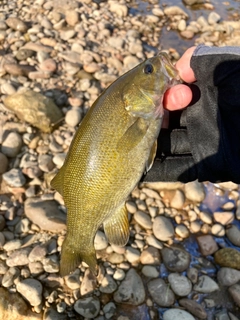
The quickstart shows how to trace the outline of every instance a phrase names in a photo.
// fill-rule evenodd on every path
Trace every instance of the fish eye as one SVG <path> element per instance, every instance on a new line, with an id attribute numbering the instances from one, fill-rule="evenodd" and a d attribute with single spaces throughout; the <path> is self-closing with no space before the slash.
<path id="1" fill-rule="evenodd" d="M 152 65 L 153 64 L 147 63 L 149 64 L 146 64 L 144 68 L 144 72 L 145 74 L 149 74 L 153 73 L 154 69 Z"/>

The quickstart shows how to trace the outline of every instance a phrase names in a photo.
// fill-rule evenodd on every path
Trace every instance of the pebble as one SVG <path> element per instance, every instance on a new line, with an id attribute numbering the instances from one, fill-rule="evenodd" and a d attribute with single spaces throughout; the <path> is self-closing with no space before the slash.
<path id="1" fill-rule="evenodd" d="M 86 297 L 88 298 L 83 298 L 76 301 L 74 305 L 74 309 L 77 313 L 86 318 L 92 319 L 96 317 L 99 313 L 100 309 L 100 303 L 98 299 L 93 297 Z"/>
<path id="2" fill-rule="evenodd" d="M 193 289 L 198 292 L 201 293 L 210 293 L 219 290 L 219 287 L 217 283 L 212 279 L 208 276 L 207 275 L 203 275 L 198 278 L 198 282 L 194 285 Z"/>
<path id="3" fill-rule="evenodd" d="M 237 226 L 233 225 L 232 225 L 228 227 L 226 231 L 227 238 L 236 246 L 240 247 L 240 231 Z"/>
<path id="4" fill-rule="evenodd" d="M 230 286 L 236 283 L 240 280 L 240 271 L 236 270 L 232 268 L 230 268 L 224 267 L 220 269 L 217 274 L 217 278 L 219 283 L 224 286 Z"/>
<path id="5" fill-rule="evenodd" d="M 148 245 L 154 247 L 158 249 L 162 249 L 163 248 L 163 244 L 159 241 L 152 235 L 146 237 L 146 241 Z"/>
<path id="6" fill-rule="evenodd" d="M 185 199 L 184 193 L 180 190 L 176 190 L 176 191 L 170 203 L 170 206 L 173 208 L 178 209 L 182 209 L 183 205 L 184 205 Z"/>
<path id="7" fill-rule="evenodd" d="M 43 290 L 41 282 L 35 279 L 28 278 L 30 279 L 25 279 L 17 283 L 16 288 L 19 293 L 29 302 L 31 306 L 37 306 L 41 304 L 42 300 L 42 290 Z"/>
<path id="8" fill-rule="evenodd" d="M 10 267 L 23 266 L 28 264 L 29 262 L 28 257 L 30 250 L 29 248 L 24 248 L 15 251 L 10 254 L 6 261 L 6 264 Z"/>
<path id="9" fill-rule="evenodd" d="M 14 168 L 2 174 L 2 177 L 5 182 L 10 186 L 12 187 L 16 187 L 16 188 L 24 186 L 26 182 L 26 179 L 22 173 L 23 172 L 19 169 L 16 169 Z"/>
<path id="10" fill-rule="evenodd" d="M 186 296 L 190 293 L 192 289 L 192 285 L 189 279 L 186 277 L 177 273 L 172 273 L 168 275 L 168 280 L 174 293 L 179 296 L 182 297 L 182 296 Z"/>
<path id="11" fill-rule="evenodd" d="M 57 202 L 53 200 L 42 200 L 36 197 L 37 198 L 29 198 L 25 201 L 24 206 L 25 214 L 29 219 L 31 221 L 35 224 L 39 226 L 43 230 L 54 232 L 60 232 L 66 229 L 66 215 L 59 210 L 59 206 Z"/>
<path id="12" fill-rule="evenodd" d="M 81 283 L 80 292 L 81 296 L 88 294 L 94 291 L 97 285 L 96 278 L 90 271 L 89 269 L 86 269 L 84 276 Z"/>
<path id="13" fill-rule="evenodd" d="M 160 254 L 158 249 L 154 247 L 149 246 L 149 247 L 143 250 L 141 254 L 140 259 L 141 263 L 144 264 L 159 265 L 161 260 L 160 259 Z"/>
<path id="14" fill-rule="evenodd" d="M 7 241 L 3 247 L 4 250 L 7 251 L 12 251 L 18 249 L 22 246 L 22 241 L 19 239 L 12 239 L 14 240 Z"/>
<path id="15" fill-rule="evenodd" d="M 55 61 L 56 60 L 54 60 L 50 58 L 46 59 L 39 64 L 39 68 L 44 72 L 53 73 L 57 70 L 57 65 Z"/>
<path id="16" fill-rule="evenodd" d="M 187 199 L 191 201 L 196 202 L 198 203 L 203 201 L 205 197 L 205 193 L 203 184 L 197 181 L 191 181 L 193 182 L 186 183 L 185 186 L 185 195 Z"/>
<path id="17" fill-rule="evenodd" d="M 229 211 L 224 211 L 226 212 L 214 212 L 213 214 L 214 220 L 218 223 L 219 223 L 223 225 L 228 225 L 232 223 L 234 219 L 234 213 Z"/>
<path id="18" fill-rule="evenodd" d="M 174 228 L 170 219 L 163 216 L 158 216 L 154 219 L 153 224 L 153 233 L 155 237 L 161 241 L 167 241 L 173 238 L 174 234 Z"/>
<path id="19" fill-rule="evenodd" d="M 179 305 L 185 308 L 193 315 L 199 319 L 207 319 L 207 313 L 205 309 L 204 309 L 202 305 L 193 300 L 185 298 L 183 298 L 179 300 Z"/>
<path id="20" fill-rule="evenodd" d="M 219 237 L 223 237 L 225 234 L 225 230 L 224 226 L 223 226 L 220 224 L 214 224 L 211 229 L 212 234 L 215 236 Z"/>
<path id="21" fill-rule="evenodd" d="M 178 225 L 175 229 L 175 233 L 182 238 L 186 238 L 189 237 L 189 232 L 188 228 L 184 225 Z"/>
<path id="22" fill-rule="evenodd" d="M 218 246 L 216 242 L 212 236 L 210 235 L 202 235 L 204 236 L 199 236 L 198 235 L 197 240 L 199 247 L 199 248 L 203 256 L 211 255 L 217 251 L 218 250 Z"/>
<path id="23" fill-rule="evenodd" d="M 48 251 L 47 252 L 47 248 L 46 245 L 36 245 L 31 251 L 29 254 L 28 258 L 30 262 L 33 262 L 40 261 L 46 256 Z"/>
<path id="24" fill-rule="evenodd" d="M 239 308 L 240 304 L 240 286 L 239 284 L 236 284 L 232 285 L 232 286 L 228 288 L 228 291 L 232 297 L 234 301 L 237 305 Z"/>
<path id="25" fill-rule="evenodd" d="M 124 270 L 117 268 L 113 275 L 113 278 L 116 280 L 121 281 L 125 278 L 125 274 Z"/>
<path id="26" fill-rule="evenodd" d="M 6 224 L 5 219 L 3 215 L 0 215 L 0 230 L 1 232 L 4 228 Z"/>
<path id="27" fill-rule="evenodd" d="M 163 316 L 163 320 L 177 320 L 181 319 L 182 320 L 195 320 L 193 316 L 189 313 L 188 312 L 181 309 L 176 308 L 174 309 L 170 309 L 164 312 Z"/>
<path id="28" fill-rule="evenodd" d="M 17 156 L 21 149 L 22 145 L 22 139 L 21 135 L 16 132 L 10 132 L 7 136 L 5 140 L 3 141 L 1 149 L 2 153 L 6 155 L 5 156 L 13 158 Z"/>
<path id="29" fill-rule="evenodd" d="M 80 287 L 79 275 L 76 274 L 72 274 L 65 277 L 65 282 L 69 289 L 74 290 L 79 289 Z"/>
<path id="30" fill-rule="evenodd" d="M 165 282 L 163 279 L 154 279 L 150 281 L 149 281 L 147 285 L 149 293 L 154 301 L 155 302 L 161 307 L 169 307 L 174 304 L 175 298 L 175 296 L 173 292 Z"/>
<path id="31" fill-rule="evenodd" d="M 184 18 L 188 18 L 188 14 L 182 9 L 178 6 L 169 6 L 164 9 L 164 14 L 168 16 L 173 16 L 180 15 L 186 17 Z"/>
<path id="32" fill-rule="evenodd" d="M 202 212 L 202 210 L 199 214 L 199 218 L 205 223 L 210 224 L 212 224 L 212 217 L 209 213 L 205 212 Z"/>
<path id="33" fill-rule="evenodd" d="M 208 17 L 208 23 L 211 25 L 213 25 L 219 22 L 221 18 L 221 16 L 217 13 L 213 11 L 211 12 L 210 13 Z"/>
<path id="34" fill-rule="evenodd" d="M 214 259 L 216 263 L 223 267 L 227 267 L 235 269 L 240 270 L 240 253 L 238 250 L 231 248 L 224 248 L 217 251 L 214 256 Z"/>
<path id="35" fill-rule="evenodd" d="M 194 285 L 197 281 L 198 279 L 198 270 L 196 268 L 192 267 L 193 268 L 189 268 L 187 271 L 187 276 L 191 281 Z"/>
<path id="36" fill-rule="evenodd" d="M 66 14 L 65 19 L 68 24 L 68 25 L 73 26 L 74 26 L 78 23 L 79 19 L 79 13 L 77 11 L 73 10 L 67 10 Z"/>
<path id="37" fill-rule="evenodd" d="M 142 268 L 142 272 L 146 277 L 151 278 L 157 278 L 159 275 L 159 273 L 157 269 L 156 268 L 156 267 L 150 265 L 146 265 Z"/>
<path id="38" fill-rule="evenodd" d="M 6 82 L 1 85 L 1 90 L 2 94 L 10 95 L 15 93 L 16 91 L 15 87 L 11 84 Z"/>
<path id="39" fill-rule="evenodd" d="M 94 242 L 94 246 L 95 250 L 103 250 L 107 248 L 108 244 L 108 242 L 105 235 L 102 231 L 98 230 L 95 236 Z"/>
<path id="40" fill-rule="evenodd" d="M 80 123 L 82 117 L 81 114 L 80 110 L 76 108 L 74 108 L 70 110 L 66 113 L 65 118 L 65 120 L 66 124 L 70 126 L 70 127 L 74 127 Z"/>
<path id="41" fill-rule="evenodd" d="M 140 258 L 140 253 L 138 249 L 133 248 L 129 246 L 126 247 L 125 256 L 128 262 L 132 263 L 130 264 L 135 264 L 139 262 Z"/>
<path id="42" fill-rule="evenodd" d="M 54 164 L 52 160 L 52 156 L 48 154 L 40 154 L 38 157 L 38 165 L 41 171 L 42 170 L 44 172 L 49 172 L 53 170 L 54 168 Z"/>
<path id="43" fill-rule="evenodd" d="M 134 215 L 134 219 L 135 219 L 137 223 L 145 229 L 151 229 L 152 227 L 152 223 L 151 218 L 147 214 L 142 211 L 137 211 Z"/>
<path id="44" fill-rule="evenodd" d="M 171 248 L 164 247 L 161 252 L 162 256 L 163 262 L 167 269 L 173 272 L 182 272 L 186 270 L 189 266 L 190 262 L 190 255 L 188 252 L 181 248 L 172 246 Z"/>
<path id="45" fill-rule="evenodd" d="M 6 156 L 6 155 L 0 152 L 0 175 L 6 172 L 8 167 L 8 160 Z"/>
<path id="46" fill-rule="evenodd" d="M 113 315 L 114 316 L 116 309 L 116 307 L 114 303 L 112 302 L 107 303 L 103 308 L 103 311 L 106 319 L 112 319 Z"/>
<path id="47" fill-rule="evenodd" d="M 65 153 L 59 153 L 53 156 L 55 157 L 52 158 L 52 162 L 58 167 L 56 168 L 61 168 L 65 160 L 67 154 Z"/>
<path id="48" fill-rule="evenodd" d="M 12 28 L 14 30 L 19 31 L 23 33 L 25 33 L 27 30 L 27 26 L 23 21 L 18 18 L 12 17 L 11 17 L 6 20 L 5 19 L 5 23 L 6 23 L 8 27 Z"/>
<path id="49" fill-rule="evenodd" d="M 144 286 L 142 280 L 138 274 L 135 270 L 131 268 L 131 269 L 128 270 L 124 279 L 121 283 L 117 290 L 114 294 L 114 300 L 118 303 L 128 304 L 133 305 L 138 305 L 142 304 L 145 300 L 145 291 Z"/>
<path id="50" fill-rule="evenodd" d="M 104 293 L 105 293 L 109 294 L 114 292 L 117 288 L 117 284 L 116 283 L 112 277 L 110 275 L 106 274 L 102 280 L 101 283 L 99 290 Z"/>

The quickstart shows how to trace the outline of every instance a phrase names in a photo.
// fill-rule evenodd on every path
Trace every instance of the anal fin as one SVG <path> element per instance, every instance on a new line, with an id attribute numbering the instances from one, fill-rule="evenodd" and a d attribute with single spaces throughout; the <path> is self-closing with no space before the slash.
<path id="1" fill-rule="evenodd" d="M 127 242 L 129 237 L 129 230 L 128 213 L 124 202 L 124 204 L 117 209 L 107 220 L 105 220 L 103 224 L 105 233 L 107 238 L 110 243 L 118 246 L 122 246 L 126 245 Z"/>

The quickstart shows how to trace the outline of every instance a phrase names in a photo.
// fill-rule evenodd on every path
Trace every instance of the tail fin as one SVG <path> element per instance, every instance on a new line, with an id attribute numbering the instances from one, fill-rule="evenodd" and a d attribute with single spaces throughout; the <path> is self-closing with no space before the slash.
<path id="1" fill-rule="evenodd" d="M 84 246 L 84 251 L 80 251 L 82 250 L 81 246 L 76 243 L 73 244 L 71 240 L 70 242 L 68 237 L 66 237 L 63 243 L 61 254 L 60 269 L 60 274 L 62 277 L 67 275 L 69 274 L 77 268 L 79 264 L 83 261 L 88 265 L 91 271 L 95 276 L 97 272 L 97 263 L 95 251 L 93 244 L 88 244 L 88 247 Z"/>

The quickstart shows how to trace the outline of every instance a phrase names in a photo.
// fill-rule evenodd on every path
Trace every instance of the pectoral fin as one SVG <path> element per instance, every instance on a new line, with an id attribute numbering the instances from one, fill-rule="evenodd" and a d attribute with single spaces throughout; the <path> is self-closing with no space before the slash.
<path id="1" fill-rule="evenodd" d="M 151 149 L 148 160 L 146 164 L 146 169 L 145 173 L 146 173 L 150 170 L 152 166 L 156 155 L 157 149 L 157 140 L 155 140 Z"/>
<path id="2" fill-rule="evenodd" d="M 128 215 L 124 202 L 124 204 L 115 211 L 108 219 L 104 221 L 104 230 L 107 238 L 110 243 L 119 246 L 123 246 L 127 243 L 129 236 L 129 228 Z"/>
<path id="3" fill-rule="evenodd" d="M 139 144 L 145 135 L 148 129 L 149 125 L 148 121 L 142 118 L 137 118 L 135 122 L 129 127 L 123 135 L 118 142 L 117 146 L 117 150 L 123 152 L 128 152 L 130 151 Z"/>

